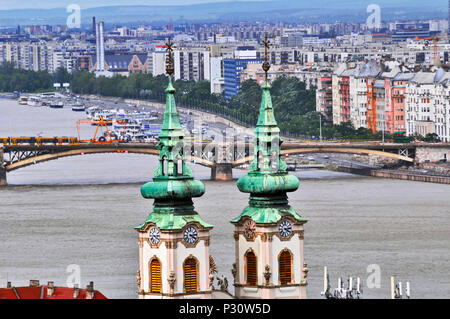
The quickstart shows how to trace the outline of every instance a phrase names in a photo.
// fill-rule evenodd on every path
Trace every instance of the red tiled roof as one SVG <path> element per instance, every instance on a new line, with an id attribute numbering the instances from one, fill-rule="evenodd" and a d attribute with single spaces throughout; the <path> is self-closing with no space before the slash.
<path id="1" fill-rule="evenodd" d="M 17 297 L 13 289 L 14 288 L 0 288 L 0 299 L 17 299 Z"/>
<path id="2" fill-rule="evenodd" d="M 55 287 L 53 295 L 51 297 L 47 295 L 47 285 L 43 286 L 25 287 L 0 288 L 0 299 L 73 299 L 74 288 L 65 287 Z M 86 299 L 87 289 L 79 289 L 79 296 L 75 299 Z M 100 291 L 94 290 L 94 299 L 107 299 Z"/>

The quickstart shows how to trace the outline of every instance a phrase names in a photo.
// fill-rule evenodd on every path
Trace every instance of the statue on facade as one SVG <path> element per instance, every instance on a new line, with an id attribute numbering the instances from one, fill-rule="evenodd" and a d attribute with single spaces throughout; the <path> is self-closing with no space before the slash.
<path id="1" fill-rule="evenodd" d="M 268 264 L 266 264 L 264 273 L 263 274 L 263 275 L 265 279 L 266 283 L 265 283 L 267 286 L 270 285 L 270 280 L 271 276 L 270 267 Z"/>
<path id="2" fill-rule="evenodd" d="M 175 280 L 175 275 L 174 271 L 171 271 L 167 280 L 168 280 L 169 285 L 170 289 L 170 291 L 172 294 L 174 290 L 174 286 L 176 279 Z"/>

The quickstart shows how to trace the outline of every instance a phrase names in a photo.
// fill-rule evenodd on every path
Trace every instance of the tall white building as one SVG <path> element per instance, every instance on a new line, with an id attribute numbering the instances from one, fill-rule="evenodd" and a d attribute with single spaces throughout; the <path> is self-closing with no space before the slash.
<path id="1" fill-rule="evenodd" d="M 191 49 L 175 50 L 174 53 L 175 70 L 174 77 L 175 80 L 191 80 L 195 81 L 210 80 L 210 51 L 200 48 L 198 49 Z"/>
<path id="2" fill-rule="evenodd" d="M 149 53 L 149 73 L 150 73 L 154 76 L 159 76 L 157 75 L 165 74 L 165 64 L 166 56 L 165 45 L 157 45 L 154 52 Z"/>
<path id="3" fill-rule="evenodd" d="M 446 72 L 441 68 L 436 72 L 419 72 L 410 80 L 407 87 L 405 96 L 406 100 L 406 131 L 408 136 L 416 133 L 423 136 L 434 133 L 438 135 L 441 140 L 446 142 L 450 141 L 450 73 Z"/>
<path id="4" fill-rule="evenodd" d="M 210 60 L 210 75 L 211 93 L 221 94 L 223 90 L 224 81 L 223 74 L 223 58 L 221 57 L 211 57 Z"/>

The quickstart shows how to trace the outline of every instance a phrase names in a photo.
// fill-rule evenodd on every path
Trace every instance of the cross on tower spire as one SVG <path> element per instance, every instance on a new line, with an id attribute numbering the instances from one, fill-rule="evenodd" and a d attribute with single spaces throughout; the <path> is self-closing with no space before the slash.
<path id="1" fill-rule="evenodd" d="M 262 45 L 264 45 L 265 49 L 264 62 L 262 66 L 263 69 L 265 73 L 265 82 L 266 86 L 268 81 L 268 76 L 267 74 L 270 68 L 270 65 L 268 53 L 269 50 L 271 45 L 272 45 L 266 33 L 263 42 L 262 40 Z"/>
<path id="2" fill-rule="evenodd" d="M 166 59 L 166 71 L 169 76 L 170 78 L 174 72 L 174 63 L 173 59 L 172 54 L 174 48 L 174 44 L 175 43 L 171 42 L 171 38 L 169 36 L 168 41 L 165 45 L 166 45 L 167 58 Z"/>

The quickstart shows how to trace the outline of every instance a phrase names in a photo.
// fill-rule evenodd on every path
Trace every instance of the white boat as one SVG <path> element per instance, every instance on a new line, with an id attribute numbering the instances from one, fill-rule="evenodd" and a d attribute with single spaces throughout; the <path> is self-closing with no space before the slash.
<path id="1" fill-rule="evenodd" d="M 19 99 L 18 103 L 21 105 L 27 105 L 28 103 L 28 97 L 23 96 L 22 95 Z"/>
<path id="2" fill-rule="evenodd" d="M 27 105 L 32 106 L 41 106 L 41 102 L 40 98 L 33 96 L 32 96 L 28 99 L 27 104 Z"/>
<path id="3" fill-rule="evenodd" d="M 79 104 L 76 104 L 72 106 L 72 111 L 79 112 L 84 112 L 86 109 L 87 108 L 83 105 Z"/>
<path id="4" fill-rule="evenodd" d="M 63 108 L 64 106 L 63 102 L 51 102 L 49 106 L 51 108 Z"/>

